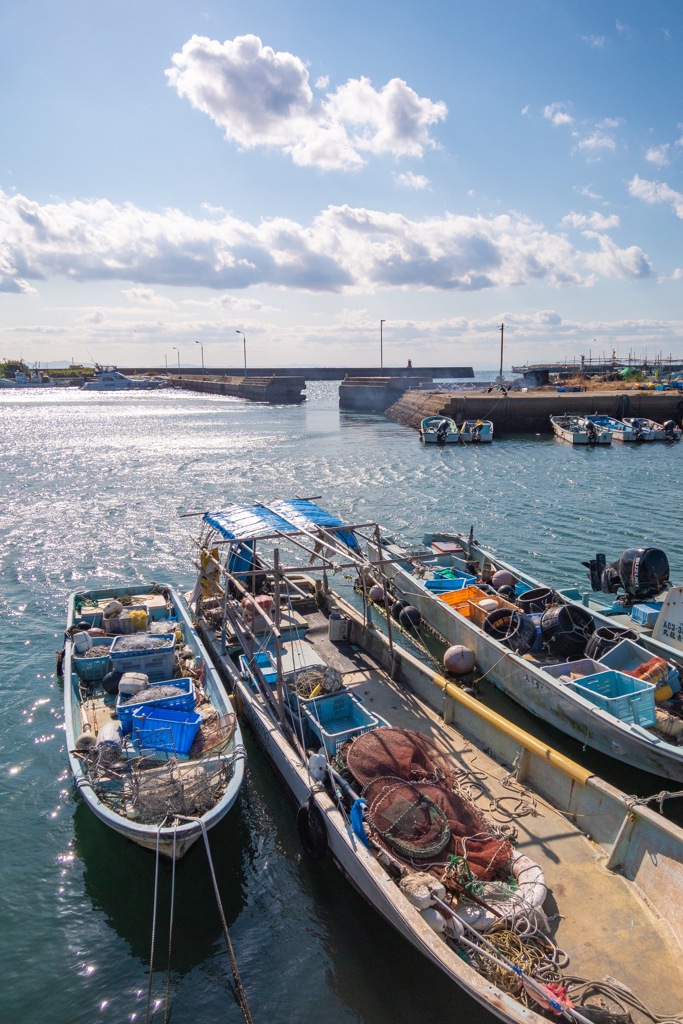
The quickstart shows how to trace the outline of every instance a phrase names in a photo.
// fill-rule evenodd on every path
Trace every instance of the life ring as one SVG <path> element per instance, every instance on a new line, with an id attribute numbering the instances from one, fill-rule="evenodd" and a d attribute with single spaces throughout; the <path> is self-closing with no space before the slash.
<path id="1" fill-rule="evenodd" d="M 312 795 L 300 807 L 297 814 L 297 829 L 302 846 L 308 857 L 315 861 L 321 861 L 327 853 L 329 846 L 327 832 L 323 816 Z"/>
<path id="2" fill-rule="evenodd" d="M 547 887 L 542 868 L 528 857 L 516 852 L 508 863 L 507 870 L 519 886 L 509 900 L 498 902 L 493 899 L 493 883 L 489 883 L 491 891 L 487 896 L 487 885 L 481 895 L 482 901 L 490 903 L 500 916 L 495 915 L 481 906 L 472 902 L 458 901 L 453 908 L 460 918 L 476 930 L 484 932 L 504 920 L 524 914 L 533 916 L 536 911 L 540 912 L 547 895 Z"/>

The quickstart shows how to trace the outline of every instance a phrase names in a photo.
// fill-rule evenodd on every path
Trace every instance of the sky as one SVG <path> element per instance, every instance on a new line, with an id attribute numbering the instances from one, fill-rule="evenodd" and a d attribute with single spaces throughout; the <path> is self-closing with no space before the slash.
<path id="1" fill-rule="evenodd" d="M 5 0 L 0 7 L 0 359 L 22 358 L 31 365 L 65 361 L 163 367 L 310 366 L 443 366 L 499 367 L 503 337 L 503 369 L 526 363 L 594 356 L 683 358 L 683 5 L 677 0 L 469 0 L 364 0 L 333 4 L 319 0 L 206 0 Z"/>

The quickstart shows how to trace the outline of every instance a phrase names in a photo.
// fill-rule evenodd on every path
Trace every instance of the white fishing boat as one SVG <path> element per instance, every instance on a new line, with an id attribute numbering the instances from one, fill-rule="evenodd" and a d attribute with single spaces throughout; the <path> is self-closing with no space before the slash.
<path id="1" fill-rule="evenodd" d="M 43 374 L 36 368 L 28 372 L 17 370 L 13 379 L 5 378 L 0 378 L 0 387 L 5 388 L 38 388 L 55 387 L 54 381 L 49 378 L 49 376 Z"/>
<path id="2" fill-rule="evenodd" d="M 467 443 L 490 443 L 493 439 L 493 424 L 490 420 L 474 419 L 468 419 L 463 422 L 460 428 L 460 437 L 462 442 Z"/>
<path id="3" fill-rule="evenodd" d="M 638 440 L 649 441 L 659 440 L 671 443 L 680 440 L 683 430 L 672 420 L 668 420 L 663 423 L 659 423 L 651 419 L 643 417 L 624 417 L 624 423 L 633 428 L 639 436 Z"/>
<path id="4" fill-rule="evenodd" d="M 123 391 L 139 389 L 148 390 L 166 386 L 167 382 L 165 379 L 140 376 L 128 376 L 122 373 L 114 366 L 102 366 L 97 364 L 92 378 L 85 381 L 81 386 L 81 390 L 94 391 Z"/>
<path id="5" fill-rule="evenodd" d="M 433 444 L 442 445 L 460 442 L 460 433 L 454 420 L 445 416 L 433 416 L 422 419 L 420 427 L 420 440 L 426 444 Z"/>
<path id="6" fill-rule="evenodd" d="M 554 435 L 573 445 L 610 445 L 612 440 L 611 432 L 607 429 L 588 421 L 585 417 L 568 414 L 549 416 Z"/>
<path id="7" fill-rule="evenodd" d="M 610 432 L 613 440 L 628 442 L 634 442 L 640 439 L 635 428 L 623 421 L 611 416 L 596 413 L 586 416 L 587 421 Z"/>
<path id="8" fill-rule="evenodd" d="M 329 574 L 359 572 L 365 585 L 371 581 L 357 539 L 359 532 L 376 533 L 376 524 L 347 524 L 307 500 L 229 505 L 204 517 L 199 542 L 197 601 L 198 628 L 286 791 L 298 808 L 297 822 L 304 850 L 315 860 L 329 855 L 352 884 L 402 936 L 496 1018 L 510 1024 L 542 1024 L 548 1010 L 583 1024 L 627 1004 L 635 1024 L 658 1018 L 679 1005 L 683 976 L 683 831 L 482 706 L 384 633 L 387 622 L 370 602 L 354 605 L 328 587 Z"/>
<path id="9" fill-rule="evenodd" d="M 58 661 L 64 676 L 65 729 L 68 755 L 75 786 L 93 813 L 108 826 L 137 844 L 177 860 L 208 830 L 222 820 L 237 799 L 244 773 L 244 750 L 239 726 L 227 692 L 194 627 L 186 603 L 173 589 L 153 584 L 80 591 L 70 596 L 64 648 Z"/>
<path id="10" fill-rule="evenodd" d="M 374 557 L 386 559 L 384 570 L 397 597 L 408 603 L 449 644 L 470 651 L 476 671 L 529 711 L 561 731 L 607 755 L 664 779 L 683 780 L 683 704 L 673 696 L 680 691 L 680 663 L 672 649 L 653 651 L 639 645 L 635 634 L 614 637 L 614 644 L 603 644 L 604 651 L 590 649 L 592 636 L 603 622 L 584 606 L 526 576 L 459 535 L 439 535 L 441 553 L 425 565 L 425 549 L 408 550 L 386 535 L 369 543 Z M 612 650 L 619 640 L 628 641 L 615 654 Z M 427 535 L 431 545 L 436 536 Z M 642 592 L 646 591 L 644 571 Z"/>

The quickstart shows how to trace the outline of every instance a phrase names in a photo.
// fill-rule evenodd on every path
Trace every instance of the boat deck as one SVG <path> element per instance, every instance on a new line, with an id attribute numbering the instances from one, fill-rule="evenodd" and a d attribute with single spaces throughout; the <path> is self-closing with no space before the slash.
<path id="1" fill-rule="evenodd" d="M 547 805 L 542 798 L 535 798 L 529 815 L 513 818 L 518 832 L 516 848 L 541 865 L 550 891 L 544 907 L 554 938 L 571 959 L 566 974 L 602 981 L 608 974 L 629 987 L 649 1009 L 661 1012 L 677 1012 L 681 1002 L 677 981 L 680 977 L 680 952 L 666 923 L 654 913 L 648 914 L 625 878 L 606 869 L 604 853 L 559 812 Z M 329 641 L 326 619 L 320 612 L 306 618 L 310 626 L 306 638 L 323 660 L 344 672 L 343 685 L 362 696 L 364 704 L 394 726 L 421 732 L 441 747 L 460 768 L 472 774 L 477 804 L 489 817 L 498 817 L 489 810 L 499 800 L 506 811 L 497 818 L 503 822 L 523 791 L 505 784 L 509 774 L 488 756 L 448 727 L 437 713 L 378 669 L 370 657 L 350 644 Z"/>

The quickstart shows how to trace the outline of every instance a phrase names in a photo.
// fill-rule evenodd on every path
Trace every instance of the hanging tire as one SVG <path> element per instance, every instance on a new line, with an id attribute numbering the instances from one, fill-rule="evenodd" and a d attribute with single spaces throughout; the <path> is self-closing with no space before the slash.
<path id="1" fill-rule="evenodd" d="M 536 627 L 530 617 L 516 610 L 503 607 L 490 612 L 486 617 L 483 623 L 483 630 L 490 636 L 519 654 L 529 653 L 536 640 Z"/>
<path id="2" fill-rule="evenodd" d="M 324 818 L 316 804 L 313 797 L 309 796 L 308 800 L 299 809 L 297 815 L 297 829 L 302 846 L 308 857 L 315 861 L 321 861 L 327 853 L 329 844 Z"/>

